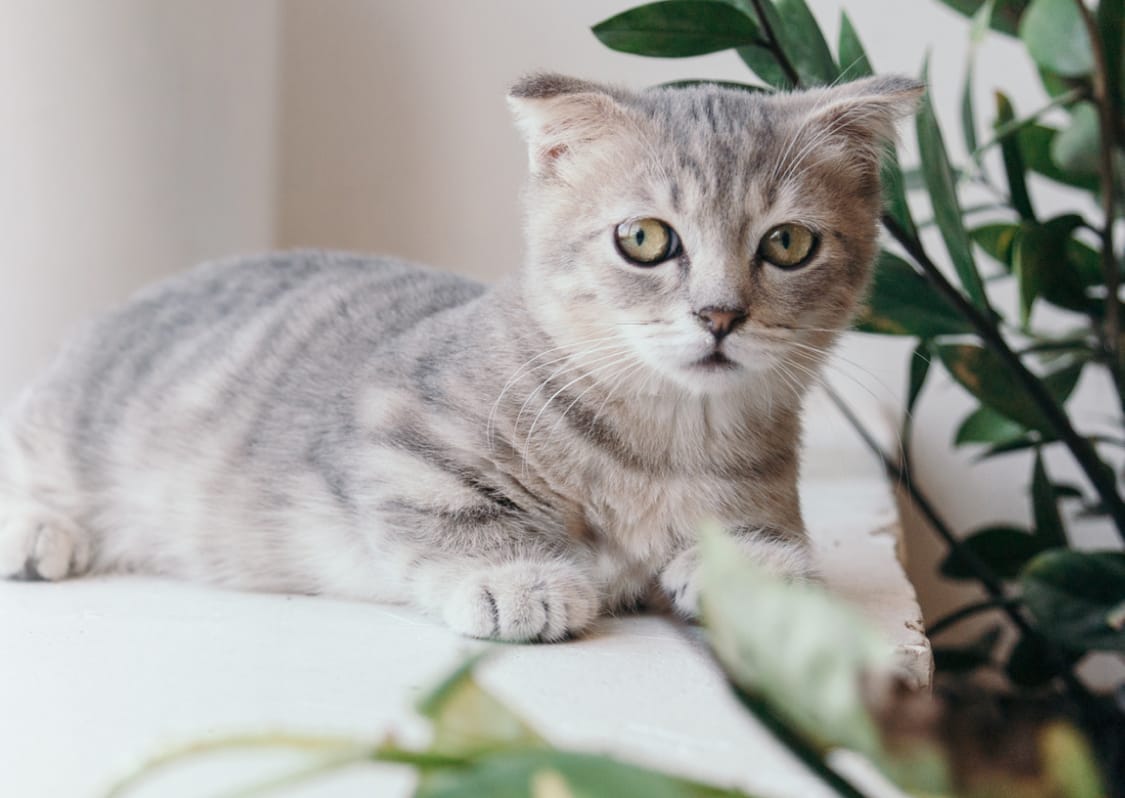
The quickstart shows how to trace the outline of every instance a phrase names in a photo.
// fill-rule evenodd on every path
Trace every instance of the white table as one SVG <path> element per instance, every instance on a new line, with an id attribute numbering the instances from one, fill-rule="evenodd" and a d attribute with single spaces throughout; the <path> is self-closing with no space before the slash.
<path id="1" fill-rule="evenodd" d="M 393 728 L 405 740 L 425 740 L 425 728 L 410 708 L 415 696 L 481 644 L 455 636 L 438 624 L 399 608 L 307 597 L 244 594 L 164 581 L 121 577 L 59 583 L 0 583 L 0 795 L 16 798 L 88 798 L 140 762 L 178 743 L 242 732 L 283 731 L 345 735 L 374 740 Z M 480 672 L 483 683 L 519 710 L 543 734 L 559 745 L 618 754 L 621 758 L 773 798 L 832 798 L 780 745 L 736 707 L 698 641 L 661 617 L 607 619 L 581 640 L 549 646 L 503 646 Z M 818 399 L 810 410 L 802 491 L 806 516 L 829 587 L 859 607 L 883 632 L 918 685 L 928 686 L 932 663 L 915 596 L 895 555 L 900 533 L 893 495 L 878 467 L 833 408 Z M 274 773 L 295 761 L 286 754 L 251 754 L 190 765 L 147 783 L 137 796 L 206 798 Z M 409 772 L 371 766 L 279 794 L 289 798 L 340 798 L 407 795 L 412 781 Z M 878 407 L 864 406 L 861 414 L 879 426 Z"/>

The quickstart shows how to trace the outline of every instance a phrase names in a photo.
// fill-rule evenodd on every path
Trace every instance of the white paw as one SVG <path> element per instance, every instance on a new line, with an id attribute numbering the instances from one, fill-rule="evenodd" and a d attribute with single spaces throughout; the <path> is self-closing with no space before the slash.
<path id="1" fill-rule="evenodd" d="M 0 577 L 12 579 L 56 581 L 84 571 L 89 567 L 90 554 L 89 541 L 84 531 L 64 517 L 34 503 L 0 498 Z"/>
<path id="2" fill-rule="evenodd" d="M 590 579 L 572 565 L 549 562 L 515 561 L 473 571 L 456 586 L 445 602 L 443 616 L 450 627 L 468 636 L 518 642 L 534 641 L 555 642 L 581 632 L 595 619 L 599 608 L 598 596 Z"/>
<path id="3" fill-rule="evenodd" d="M 818 582 L 819 577 L 813 564 L 807 543 L 800 541 L 787 541 L 750 535 L 738 535 L 735 539 L 754 563 L 770 574 L 794 582 Z M 670 598 L 677 613 L 687 618 L 695 618 L 699 616 L 701 583 L 698 546 L 691 546 L 672 559 L 660 574 L 660 585 Z"/>

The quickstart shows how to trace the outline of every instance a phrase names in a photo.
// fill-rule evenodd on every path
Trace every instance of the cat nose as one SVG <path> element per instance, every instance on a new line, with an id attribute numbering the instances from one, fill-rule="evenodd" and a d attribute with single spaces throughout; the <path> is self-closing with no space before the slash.
<path id="1" fill-rule="evenodd" d="M 746 312 L 740 308 L 710 306 L 699 310 L 696 314 L 710 333 L 715 337 L 717 343 L 730 333 L 747 318 Z"/>

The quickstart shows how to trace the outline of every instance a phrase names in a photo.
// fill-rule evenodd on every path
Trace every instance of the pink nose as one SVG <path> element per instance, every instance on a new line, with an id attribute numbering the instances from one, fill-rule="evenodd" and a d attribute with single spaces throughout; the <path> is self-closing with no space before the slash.
<path id="1" fill-rule="evenodd" d="M 719 341 L 731 332 L 748 317 L 746 313 L 742 308 L 717 307 L 710 306 L 697 311 L 697 315 L 711 334 Z"/>

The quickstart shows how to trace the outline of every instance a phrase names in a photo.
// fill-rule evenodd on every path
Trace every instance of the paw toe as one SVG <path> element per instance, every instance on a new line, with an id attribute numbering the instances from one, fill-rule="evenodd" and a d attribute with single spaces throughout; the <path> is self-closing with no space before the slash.
<path id="1" fill-rule="evenodd" d="M 15 509 L 0 509 L 0 576 L 11 579 L 34 581 L 38 580 L 55 581 L 85 570 L 89 564 L 90 555 L 88 542 L 83 534 L 66 520 L 51 513 Z"/>
<path id="2" fill-rule="evenodd" d="M 538 641 L 555 642 L 577 633 L 590 624 L 597 612 L 597 598 L 591 583 L 575 570 L 533 563 L 510 563 L 476 573 L 464 581 L 447 601 L 444 614 L 448 624 L 456 630 L 470 636 L 516 642 Z"/>

